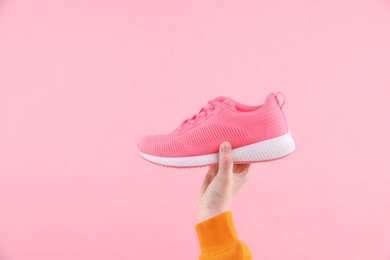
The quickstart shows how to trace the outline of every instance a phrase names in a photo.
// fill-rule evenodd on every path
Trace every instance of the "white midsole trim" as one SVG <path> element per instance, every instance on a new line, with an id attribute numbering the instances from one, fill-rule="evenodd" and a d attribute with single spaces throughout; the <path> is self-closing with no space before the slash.
<path id="1" fill-rule="evenodd" d="M 233 149 L 232 152 L 233 161 L 238 162 L 263 161 L 271 160 L 279 158 L 289 154 L 295 150 L 295 143 L 290 132 L 289 132 L 281 136 L 252 144 Z M 161 157 L 150 155 L 140 152 L 138 153 L 146 159 L 153 162 L 164 165 L 181 167 L 190 166 L 199 166 L 218 163 L 219 159 L 218 153 L 219 152 L 205 155 L 184 157 Z"/>

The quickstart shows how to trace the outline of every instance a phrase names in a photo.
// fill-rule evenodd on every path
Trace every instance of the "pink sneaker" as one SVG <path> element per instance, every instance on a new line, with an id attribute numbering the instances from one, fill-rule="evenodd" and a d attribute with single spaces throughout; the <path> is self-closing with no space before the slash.
<path id="1" fill-rule="evenodd" d="M 139 153 L 141 157 L 153 163 L 164 166 L 183 168 L 198 167 L 218 164 L 218 154 L 220 144 L 225 141 L 229 141 L 233 148 L 232 152 L 234 164 L 239 164 L 259 162 L 274 160 L 287 156 L 295 150 L 295 143 L 288 129 L 282 108 L 284 103 L 280 105 L 278 94 L 284 95 L 280 92 L 276 94 L 272 93 L 268 95 L 263 105 L 253 106 L 245 105 L 224 96 L 218 97 L 210 101 L 194 116 L 182 122 L 178 128 L 168 134 L 160 135 L 146 136 L 138 143 Z"/>

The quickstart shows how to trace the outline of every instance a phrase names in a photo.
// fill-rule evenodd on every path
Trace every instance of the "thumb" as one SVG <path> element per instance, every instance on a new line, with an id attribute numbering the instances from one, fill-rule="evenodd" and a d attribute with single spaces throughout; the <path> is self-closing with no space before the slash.
<path id="1" fill-rule="evenodd" d="M 218 173 L 219 177 L 224 177 L 228 178 L 233 175 L 233 164 L 232 151 L 231 144 L 228 142 L 224 142 L 220 145 L 219 158 L 219 168 Z"/>

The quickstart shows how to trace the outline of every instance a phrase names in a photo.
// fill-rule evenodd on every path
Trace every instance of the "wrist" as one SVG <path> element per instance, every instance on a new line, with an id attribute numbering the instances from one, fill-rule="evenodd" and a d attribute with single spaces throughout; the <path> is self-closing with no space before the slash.
<path id="1" fill-rule="evenodd" d="M 198 213 L 198 221 L 199 223 L 216 216 L 226 211 L 228 211 L 231 209 L 206 209 L 204 210 L 199 210 Z"/>

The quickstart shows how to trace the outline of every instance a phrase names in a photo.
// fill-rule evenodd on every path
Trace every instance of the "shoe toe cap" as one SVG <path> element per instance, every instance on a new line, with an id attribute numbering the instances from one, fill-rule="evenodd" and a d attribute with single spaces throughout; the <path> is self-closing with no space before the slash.
<path id="1" fill-rule="evenodd" d="M 150 155 L 156 155 L 156 156 L 160 155 L 158 152 L 157 146 L 161 145 L 162 144 L 169 139 L 169 136 L 165 135 L 149 135 L 151 136 L 146 136 L 142 138 L 138 144 L 138 148 L 140 152 Z"/>
<path id="2" fill-rule="evenodd" d="M 169 135 L 150 135 L 152 136 L 147 136 L 141 139 L 141 140 L 138 144 L 138 148 L 140 152 L 150 155 L 164 157 L 168 157 L 181 156 L 184 151 L 186 150 L 185 145 L 174 137 Z"/>

